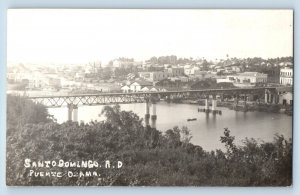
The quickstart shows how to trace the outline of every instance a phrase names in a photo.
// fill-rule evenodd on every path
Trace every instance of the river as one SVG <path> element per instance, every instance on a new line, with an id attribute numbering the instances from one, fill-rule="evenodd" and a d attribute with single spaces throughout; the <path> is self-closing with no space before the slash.
<path id="1" fill-rule="evenodd" d="M 192 137 L 191 142 L 194 144 L 199 145 L 208 151 L 218 149 L 224 149 L 224 145 L 220 141 L 220 136 L 222 136 L 225 127 L 229 128 L 231 134 L 236 138 L 235 142 L 237 145 L 241 145 L 244 138 L 254 138 L 260 141 L 272 141 L 276 133 L 281 134 L 286 138 L 292 138 L 292 117 L 284 114 L 259 112 L 238 112 L 220 107 L 217 109 L 222 110 L 222 115 L 215 115 L 198 112 L 197 109 L 200 106 L 189 104 L 170 104 L 163 102 L 159 102 L 156 107 L 157 113 L 157 122 L 156 120 L 157 129 L 163 132 L 175 126 L 187 126 L 191 131 Z M 78 120 L 81 121 L 88 122 L 92 120 L 103 120 L 103 117 L 99 117 L 103 106 L 79 106 L 78 113 Z M 144 118 L 145 112 L 145 103 L 141 104 L 122 104 L 120 109 L 128 111 L 131 110 L 139 116 Z M 58 122 L 61 123 L 67 120 L 67 107 L 62 107 L 60 108 L 48 108 L 50 114 L 54 115 Z M 197 118 L 197 120 L 188 122 L 187 118 Z M 150 106 L 150 115 L 152 110 Z"/>

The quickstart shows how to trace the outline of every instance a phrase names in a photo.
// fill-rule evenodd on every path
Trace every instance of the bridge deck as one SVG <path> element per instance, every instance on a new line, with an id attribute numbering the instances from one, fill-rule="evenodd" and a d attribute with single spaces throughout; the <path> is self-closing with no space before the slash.
<path id="1" fill-rule="evenodd" d="M 172 98 L 174 97 L 184 99 L 199 97 L 206 95 L 228 95 L 251 94 L 264 94 L 265 90 L 275 91 L 279 88 L 273 87 L 260 87 L 258 88 L 240 88 L 218 89 L 190 90 L 174 91 L 143 92 L 125 93 L 109 93 L 87 94 L 74 94 L 66 95 L 44 96 L 28 96 L 28 98 L 38 103 L 40 103 L 48 107 L 58 107 L 67 106 L 68 104 L 81 105 L 100 105 L 115 104 L 119 104 L 140 103 L 148 101 L 152 98 L 158 98 L 165 97 Z M 292 87 L 284 89 L 280 87 L 281 92 L 285 90 L 290 91 Z"/>
<path id="2" fill-rule="evenodd" d="M 255 88 L 237 88 L 217 89 L 213 89 L 193 90 L 187 90 L 171 91 L 167 91 L 147 92 L 139 92 L 119 93 L 105 93 L 85 94 L 74 94 L 60 95 L 40 96 L 27 96 L 31 99 L 40 98 L 49 98 L 68 97 L 74 97 L 93 96 L 110 96 L 129 95 L 146 95 L 151 94 L 149 95 L 163 94 L 167 94 L 186 93 L 198 93 L 205 92 L 210 93 L 208 92 L 214 93 L 235 92 L 252 91 L 267 90 L 265 89 L 271 90 L 275 90 L 280 89 L 280 91 L 291 91 L 292 87 L 259 87 Z"/>

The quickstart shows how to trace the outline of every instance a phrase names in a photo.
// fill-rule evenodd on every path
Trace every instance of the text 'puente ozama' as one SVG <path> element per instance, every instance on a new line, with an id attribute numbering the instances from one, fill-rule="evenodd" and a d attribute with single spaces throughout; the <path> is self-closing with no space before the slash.
<path id="1" fill-rule="evenodd" d="M 250 95 L 254 101 L 259 101 L 263 99 L 263 103 L 272 104 L 278 104 L 280 94 L 292 91 L 292 87 L 257 87 L 255 88 L 241 88 L 219 89 L 188 90 L 171 91 L 151 92 L 118 93 L 109 93 L 87 94 L 58 95 L 52 96 L 28 96 L 28 98 L 33 100 L 34 102 L 42 104 L 48 107 L 61 107 L 65 106 L 68 107 L 68 120 L 78 121 L 78 106 L 108 105 L 115 104 L 145 103 L 146 103 L 145 120 L 145 124 L 149 126 L 150 118 L 152 122 L 151 126 L 155 128 L 155 122 L 157 118 L 156 107 L 156 102 L 162 99 L 169 100 L 177 99 L 186 100 L 205 100 L 205 106 L 203 110 L 208 113 L 208 112 L 215 113 L 219 101 L 223 101 L 226 96 L 234 99 L 234 105 L 238 104 L 239 100 L 243 100 L 245 104 L 249 101 Z M 152 106 L 152 115 L 150 115 L 150 106 Z M 210 109 L 210 99 L 212 103 L 212 105 Z"/>

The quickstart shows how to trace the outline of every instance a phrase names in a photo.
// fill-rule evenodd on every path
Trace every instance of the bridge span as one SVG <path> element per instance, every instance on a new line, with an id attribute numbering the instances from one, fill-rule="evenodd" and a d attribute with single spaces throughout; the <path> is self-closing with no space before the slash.
<path id="1" fill-rule="evenodd" d="M 37 103 L 43 104 L 47 107 L 58 107 L 67 106 L 68 104 L 81 105 L 97 105 L 118 104 L 141 103 L 147 102 L 152 98 L 178 98 L 187 99 L 200 98 L 204 96 L 227 95 L 235 96 L 240 95 L 249 95 L 253 94 L 255 95 L 272 94 L 276 94 L 279 90 L 286 89 L 286 91 L 291 90 L 286 87 L 261 87 L 259 88 L 240 88 L 218 89 L 189 90 L 171 91 L 145 92 L 119 93 L 109 93 L 87 94 L 77 94 L 61 95 L 39 96 L 29 96 L 27 97 Z"/>
<path id="2" fill-rule="evenodd" d="M 37 103 L 43 104 L 47 107 L 59 107 L 68 106 L 68 119 L 71 120 L 77 121 L 78 111 L 78 106 L 87 106 L 100 105 L 119 104 L 142 103 L 146 103 L 146 108 L 145 123 L 149 124 L 150 115 L 149 108 L 151 104 L 153 112 L 151 117 L 152 121 L 156 119 L 156 101 L 162 98 L 167 99 L 205 99 L 205 112 L 215 111 L 217 106 L 217 96 L 221 97 L 222 100 L 224 96 L 229 96 L 234 98 L 236 104 L 237 104 L 241 95 L 246 103 L 249 95 L 255 95 L 259 97 L 264 97 L 265 103 L 278 103 L 280 93 L 292 91 L 292 87 L 257 87 L 255 88 L 239 88 L 217 89 L 188 90 L 170 91 L 146 92 L 118 93 L 109 93 L 87 94 L 74 94 L 64 95 L 42 96 L 30 96 L 26 97 Z M 211 99 L 212 107 L 210 110 L 209 106 L 209 99 Z"/>

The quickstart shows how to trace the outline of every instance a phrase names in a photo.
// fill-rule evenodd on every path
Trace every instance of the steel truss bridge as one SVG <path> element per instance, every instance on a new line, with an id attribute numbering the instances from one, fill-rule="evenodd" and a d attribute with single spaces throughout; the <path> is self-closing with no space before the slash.
<path id="1" fill-rule="evenodd" d="M 28 99 L 30 99 L 37 103 L 43 104 L 47 107 L 60 107 L 67 106 L 71 104 L 76 105 L 85 105 L 89 106 L 96 105 L 119 104 L 141 103 L 146 102 L 152 99 L 168 98 L 171 99 L 175 98 L 186 99 L 193 99 L 206 97 L 220 95 L 220 96 L 225 95 L 233 96 L 246 95 L 264 95 L 266 92 L 274 94 L 278 94 L 278 92 L 291 91 L 293 87 L 260 87 L 258 88 L 241 88 L 219 89 L 191 90 L 173 91 L 146 92 L 122 93 L 110 93 L 88 94 L 79 94 L 65 95 L 43 96 L 28 96 Z"/>

